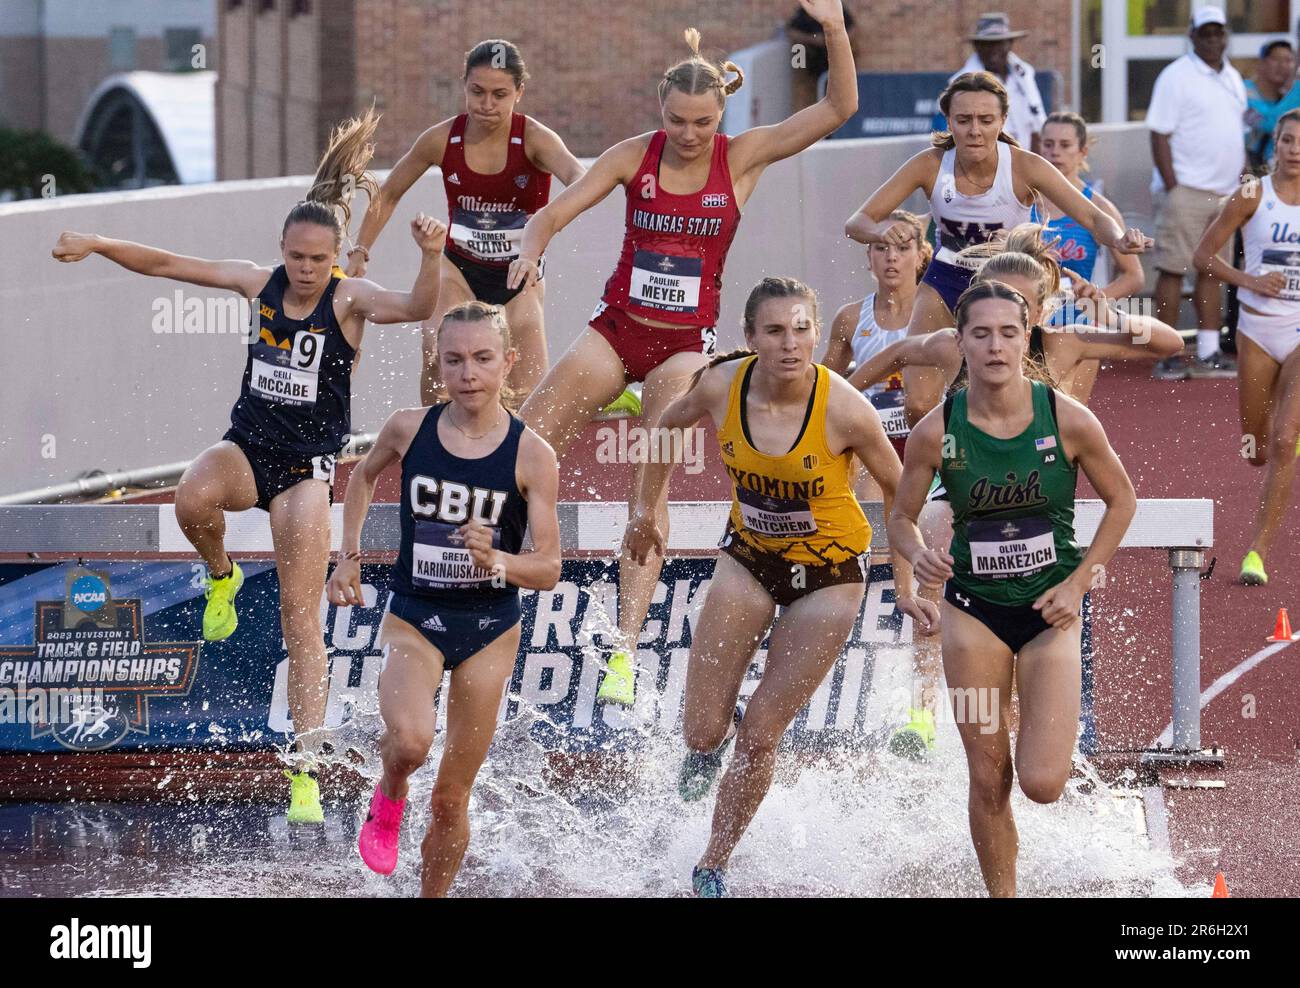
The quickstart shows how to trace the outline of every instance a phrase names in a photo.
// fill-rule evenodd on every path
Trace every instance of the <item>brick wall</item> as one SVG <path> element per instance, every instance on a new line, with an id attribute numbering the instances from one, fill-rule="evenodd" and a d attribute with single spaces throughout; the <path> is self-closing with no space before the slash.
<path id="1" fill-rule="evenodd" d="M 655 86 L 664 68 L 689 52 L 680 36 L 683 28 L 696 25 L 702 32 L 705 50 L 720 55 L 767 39 L 794 10 L 793 0 L 649 0 L 500 0 L 475 4 L 462 0 L 356 0 L 357 87 L 360 104 L 374 97 L 386 115 L 377 154 L 379 164 L 391 164 L 422 129 L 462 109 L 460 83 L 464 51 L 484 38 L 504 36 L 520 45 L 532 76 L 522 108 L 556 129 L 579 155 L 594 155 L 621 139 L 657 126 L 658 108 Z M 857 63 L 863 71 L 908 71 L 960 67 L 971 50 L 961 39 L 990 5 L 1008 11 L 1014 27 L 1031 31 L 1014 49 L 1037 66 L 1059 69 L 1069 81 L 1069 0 L 961 0 L 957 2 L 849 0 L 857 22 Z"/>
<path id="2" fill-rule="evenodd" d="M 293 160 L 292 170 L 309 171 L 333 122 L 375 101 L 383 116 L 375 165 L 390 167 L 423 129 L 463 109 L 461 82 L 464 52 L 480 40 L 502 36 L 520 45 L 532 76 L 521 108 L 556 129 L 578 155 L 595 155 L 621 139 L 657 126 L 659 115 L 655 86 L 664 68 L 689 52 L 680 34 L 688 25 L 700 28 L 706 52 L 718 56 L 770 38 L 795 8 L 792 0 L 380 0 L 314 0 L 310 14 L 294 24 L 290 46 L 303 54 L 288 63 L 289 85 L 277 78 L 284 36 L 278 31 L 258 32 L 251 55 L 237 47 L 234 56 L 254 66 L 251 81 L 247 69 L 223 74 L 219 83 L 222 147 L 219 178 L 274 176 L 281 158 Z M 990 5 L 1008 11 L 1014 27 L 1032 32 L 1015 49 L 1038 67 L 1061 70 L 1069 92 L 1069 0 L 899 0 L 887 5 L 876 0 L 848 0 L 857 21 L 857 61 L 860 71 L 909 71 L 959 68 L 971 50 L 962 38 Z M 220 18 L 268 22 L 283 16 L 283 9 L 258 16 L 245 4 Z M 245 163 L 249 155 L 230 128 L 256 126 L 251 176 Z M 293 114 L 315 114 L 311 126 L 287 124 L 279 117 L 287 100 Z M 228 115 L 251 102 L 256 119 L 236 124 Z M 295 141 L 314 132 L 318 147 L 299 150 Z M 284 150 L 277 143 L 284 130 L 293 130 L 294 142 Z M 316 40 L 316 59 L 305 36 L 312 31 Z M 245 32 L 233 26 L 228 43 Z"/>

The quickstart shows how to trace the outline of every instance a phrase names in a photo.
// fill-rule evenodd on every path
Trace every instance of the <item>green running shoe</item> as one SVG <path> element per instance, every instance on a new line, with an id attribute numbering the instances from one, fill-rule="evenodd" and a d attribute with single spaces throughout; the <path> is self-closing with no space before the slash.
<path id="1" fill-rule="evenodd" d="M 237 629 L 237 616 L 234 605 L 234 598 L 244 582 L 242 571 L 236 562 L 231 560 L 231 571 L 225 578 L 213 579 L 209 572 L 205 594 L 207 599 L 203 619 L 203 638 L 208 641 L 218 641 L 226 639 Z"/>
<path id="2" fill-rule="evenodd" d="M 631 653 L 619 650 L 614 652 L 611 656 L 597 695 L 598 701 L 628 706 L 632 706 L 635 700 L 635 670 Z"/>
<path id="3" fill-rule="evenodd" d="M 722 869 L 704 868 L 697 866 L 692 870 L 692 888 L 695 896 L 701 898 L 722 898 L 726 896 L 725 874 Z"/>
<path id="4" fill-rule="evenodd" d="M 738 703 L 733 716 L 733 728 L 729 735 L 715 751 L 702 753 L 691 751 L 686 754 L 679 776 L 679 794 L 685 802 L 697 801 L 707 794 L 718 775 L 726 752 L 734 740 L 738 726 L 743 716 L 744 706 Z"/>
<path id="5" fill-rule="evenodd" d="M 287 816 L 288 824 L 324 824 L 324 818 L 317 779 L 307 771 L 293 772 L 285 769 L 284 775 L 291 780 L 291 801 Z"/>
<path id="6" fill-rule="evenodd" d="M 1242 584 L 1250 586 L 1260 586 L 1268 584 L 1268 577 L 1263 566 L 1262 560 L 1258 553 L 1252 549 L 1245 557 L 1242 563 L 1239 579 Z"/>
<path id="7" fill-rule="evenodd" d="M 913 708 L 909 710 L 909 722 L 893 734 L 888 745 L 889 751 L 896 756 L 923 762 L 935 745 L 936 732 L 934 715 L 929 710 Z"/>
<path id="8" fill-rule="evenodd" d="M 617 415 L 621 414 L 631 417 L 640 417 L 642 413 L 642 402 L 640 396 L 628 387 L 618 398 L 603 409 L 603 415 Z"/>

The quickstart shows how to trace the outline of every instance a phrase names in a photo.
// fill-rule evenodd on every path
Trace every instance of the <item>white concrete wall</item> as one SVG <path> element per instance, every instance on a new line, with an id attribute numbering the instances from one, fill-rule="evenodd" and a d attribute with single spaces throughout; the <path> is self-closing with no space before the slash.
<path id="1" fill-rule="evenodd" d="M 70 229 L 143 242 L 188 254 L 277 263 L 281 220 L 308 185 L 302 177 L 68 197 L 0 205 L 0 239 L 6 254 L 0 277 L 0 333 L 5 341 L 0 376 L 0 494 L 66 481 L 90 469 L 120 470 L 186 459 L 218 439 L 225 430 L 244 362 L 243 346 L 234 335 L 159 335 L 151 330 L 157 300 L 170 300 L 179 284 L 133 275 L 96 256 L 72 266 L 53 261 L 49 253 L 61 230 Z M 749 202 L 727 266 L 718 345 L 732 347 L 741 340 L 738 322 L 747 292 L 762 275 L 794 275 L 819 291 L 824 315 L 870 289 L 863 248 L 842 237 L 843 222 L 855 208 L 925 140 L 909 138 L 826 142 L 769 169 Z M 559 235 L 548 255 L 546 316 L 553 361 L 585 326 L 621 244 L 624 198 L 618 191 Z M 354 431 L 376 430 L 391 409 L 418 402 L 419 327 L 370 327 L 365 335 L 363 360 L 354 381 Z M 1122 210 L 1146 226 L 1149 211 L 1147 135 L 1139 124 L 1096 128 L 1100 139 L 1092 154 L 1094 169 Z M 407 194 L 374 251 L 369 276 L 385 286 L 406 287 L 418 268 L 418 255 L 405 227 L 419 209 L 431 209 L 445 220 L 445 201 L 437 174 L 429 174 Z M 223 295 L 185 288 L 200 297 Z"/>

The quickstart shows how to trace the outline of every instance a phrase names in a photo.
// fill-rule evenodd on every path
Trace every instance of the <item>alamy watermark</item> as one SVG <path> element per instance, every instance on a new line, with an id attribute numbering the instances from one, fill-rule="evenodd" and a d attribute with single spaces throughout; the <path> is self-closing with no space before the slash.
<path id="1" fill-rule="evenodd" d="M 73 725 L 84 723 L 88 712 L 105 710 L 105 694 L 103 689 L 51 687 L 29 687 L 20 685 L 16 688 L 0 687 L 0 724 Z"/>
<path id="2" fill-rule="evenodd" d="M 698 427 L 686 429 L 653 427 L 629 426 L 627 420 L 620 419 L 617 428 L 603 425 L 597 432 L 598 446 L 596 452 L 596 460 L 602 464 L 630 463 L 634 464 L 657 463 L 684 464 L 686 473 L 694 475 L 703 471 L 705 464 L 705 431 Z"/>
<path id="3" fill-rule="evenodd" d="M 191 294 L 182 289 L 177 289 L 169 296 L 157 296 L 152 303 L 151 330 L 157 334 L 220 334 L 235 335 L 244 343 L 260 329 L 260 317 L 264 315 L 270 318 L 274 314 L 268 309 L 264 312 L 259 299 L 250 300 L 233 295 L 221 297 Z"/>
<path id="4" fill-rule="evenodd" d="M 74 916 L 67 925 L 56 925 L 51 928 L 49 953 L 52 959 L 84 960 L 89 959 L 129 959 L 135 969 L 149 968 L 151 961 L 152 929 L 150 925 L 131 925 L 83 924 Z"/>
<path id="5" fill-rule="evenodd" d="M 1155 318 L 1154 300 L 1149 298 L 1099 299 L 1066 295 L 1058 299 L 1056 306 L 1051 313 L 1054 324 L 1042 326 L 1045 333 L 1105 333 L 1128 337 L 1131 342 L 1142 345 L 1150 341 L 1151 335 L 1150 324 L 1144 320 L 1136 325 L 1130 324 L 1130 319 L 1137 317 Z"/>

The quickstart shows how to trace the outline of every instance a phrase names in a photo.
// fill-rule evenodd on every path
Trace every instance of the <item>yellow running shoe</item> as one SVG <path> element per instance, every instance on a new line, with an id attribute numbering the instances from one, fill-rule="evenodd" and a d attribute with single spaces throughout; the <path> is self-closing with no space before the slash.
<path id="1" fill-rule="evenodd" d="M 633 705 L 635 698 L 635 672 L 632 655 L 626 651 L 615 651 L 611 656 L 596 698 L 603 702 L 610 702 L 626 706 Z"/>
<path id="2" fill-rule="evenodd" d="M 234 598 L 244 582 L 242 571 L 236 562 L 231 560 L 232 571 L 224 578 L 213 579 L 209 572 L 205 594 L 207 599 L 203 619 L 203 638 L 208 641 L 218 641 L 226 639 L 237 629 L 237 616 L 234 605 Z"/>
<path id="3" fill-rule="evenodd" d="M 637 393 L 628 388 L 613 402 L 603 408 L 603 413 L 607 415 L 623 414 L 632 417 L 638 417 L 642 415 L 642 401 Z"/>
<path id="4" fill-rule="evenodd" d="M 910 708 L 909 713 L 909 722 L 893 734 L 888 745 L 890 752 L 898 756 L 917 761 L 924 760 L 935 745 L 936 733 L 934 714 L 922 708 Z"/>
<path id="5" fill-rule="evenodd" d="M 1242 564 L 1239 579 L 1242 584 L 1250 586 L 1260 586 L 1268 584 L 1268 577 L 1263 566 L 1262 560 L 1258 553 L 1252 549 L 1247 553 Z"/>
<path id="6" fill-rule="evenodd" d="M 320 801 L 319 785 L 315 777 L 307 771 L 293 772 L 285 769 L 284 775 L 291 780 L 291 801 L 287 816 L 288 824 L 323 824 L 324 816 Z"/>

